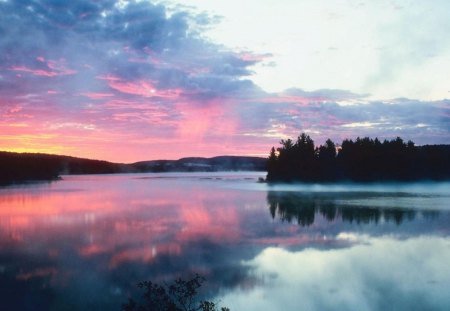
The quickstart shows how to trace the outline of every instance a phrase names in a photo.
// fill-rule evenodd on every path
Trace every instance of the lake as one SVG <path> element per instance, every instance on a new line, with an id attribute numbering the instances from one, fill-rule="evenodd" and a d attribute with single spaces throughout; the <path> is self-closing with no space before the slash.
<path id="1" fill-rule="evenodd" d="M 62 180 L 56 182 L 0 188 L 0 310 L 119 310 L 130 294 L 136 295 L 136 282 L 147 280 L 162 282 L 198 273 L 206 278 L 203 288 L 205 296 L 234 311 L 293 310 L 449 310 L 450 299 L 450 183 L 358 184 L 295 184 L 271 186 L 257 181 L 265 173 L 184 173 L 64 176 Z"/>

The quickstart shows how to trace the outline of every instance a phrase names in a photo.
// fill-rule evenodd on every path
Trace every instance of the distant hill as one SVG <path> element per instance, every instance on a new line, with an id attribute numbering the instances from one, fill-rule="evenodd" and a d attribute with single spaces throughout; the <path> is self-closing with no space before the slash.
<path id="1" fill-rule="evenodd" d="M 256 157 L 234 156 L 222 156 L 211 158 L 184 158 L 177 160 L 166 160 L 146 161 L 129 164 L 115 163 L 104 161 L 79 158 L 67 156 L 32 153 L 22 153 L 4 152 L 0 151 L 0 185 L 4 185 L 14 183 L 21 183 L 29 181 L 48 180 L 54 180 L 58 179 L 60 175 L 81 174 L 101 174 L 124 173 L 151 172 L 187 172 L 204 171 L 208 172 L 215 171 L 266 171 L 266 159 Z"/>
<path id="2" fill-rule="evenodd" d="M 223 171 L 266 171 L 266 166 L 267 160 L 266 158 L 242 156 L 217 156 L 219 157 L 207 158 L 195 157 L 183 158 L 176 160 L 161 160 L 137 162 L 130 165 L 134 170 L 141 172 L 189 172 L 200 171 L 204 172 Z"/>
<path id="3" fill-rule="evenodd" d="M 48 180 L 55 180 L 62 174 L 103 174 L 124 172 L 126 165 L 97 160 L 84 159 L 66 156 L 32 153 L 24 153 L 0 152 L 0 185 L 27 181 Z"/>

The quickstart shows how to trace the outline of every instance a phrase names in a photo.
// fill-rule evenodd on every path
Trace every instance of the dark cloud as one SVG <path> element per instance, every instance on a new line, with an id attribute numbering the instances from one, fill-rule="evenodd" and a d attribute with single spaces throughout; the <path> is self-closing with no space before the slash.
<path id="1" fill-rule="evenodd" d="M 239 76 L 243 76 L 250 75 L 252 72 L 247 67 L 254 64 L 258 61 L 250 60 L 245 60 L 234 55 L 229 55 L 221 59 L 220 62 L 216 62 L 216 63 L 212 70 L 212 73 L 220 75 Z"/>
<path id="2" fill-rule="evenodd" d="M 310 99 L 317 99 L 321 101 L 325 100 L 334 101 L 346 100 L 347 101 L 355 99 L 359 99 L 369 96 L 366 94 L 356 94 L 352 92 L 346 90 L 330 89 L 323 89 L 311 91 L 307 91 L 297 88 L 289 88 L 281 94 L 286 95 L 301 96 Z"/>
<path id="3" fill-rule="evenodd" d="M 16 73 L 10 70 L 21 65 L 23 76 L 36 75 L 36 70 L 48 69 L 45 62 L 35 61 L 39 57 L 54 60 L 64 60 L 83 77 L 84 84 L 90 84 L 96 75 L 105 74 L 112 74 L 127 80 L 156 79 L 160 88 L 189 87 L 196 84 L 196 92 L 204 93 L 203 97 L 217 92 L 210 83 L 201 82 L 211 77 L 215 81 L 214 85 L 225 85 L 224 90 L 229 93 L 232 88 L 240 89 L 240 78 L 252 74 L 248 67 L 254 65 L 257 61 L 243 60 L 236 54 L 203 39 L 197 31 L 210 21 L 214 22 L 217 18 L 204 14 L 196 15 L 182 11 L 168 12 L 163 5 L 146 2 L 131 1 L 124 4 L 114 1 L 43 1 L 10 1 L 0 3 L 0 32 L 4 35 L 0 44 L 2 66 L 1 70 L 11 76 Z M 200 76 L 196 81 L 191 80 L 191 76 Z M 82 83 L 74 77 L 75 85 Z M 242 81 L 243 85 L 248 85 L 249 81 Z"/>

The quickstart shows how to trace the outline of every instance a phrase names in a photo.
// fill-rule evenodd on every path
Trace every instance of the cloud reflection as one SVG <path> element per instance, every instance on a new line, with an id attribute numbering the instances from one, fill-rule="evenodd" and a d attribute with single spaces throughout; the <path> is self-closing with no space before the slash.
<path id="1" fill-rule="evenodd" d="M 450 269 L 446 263 L 450 261 L 450 242 L 447 238 L 433 237 L 421 237 L 405 240 L 398 240 L 390 237 L 370 238 L 352 234 L 351 239 L 365 242 L 350 248 L 329 250 L 308 249 L 296 252 L 280 248 L 268 247 L 253 259 L 244 263 L 250 267 L 253 275 L 263 281 L 263 285 L 247 290 L 236 290 L 221 297 L 222 301 L 226 301 L 232 310 L 323 310 L 447 310 L 450 300 L 447 291 L 450 284 Z"/>

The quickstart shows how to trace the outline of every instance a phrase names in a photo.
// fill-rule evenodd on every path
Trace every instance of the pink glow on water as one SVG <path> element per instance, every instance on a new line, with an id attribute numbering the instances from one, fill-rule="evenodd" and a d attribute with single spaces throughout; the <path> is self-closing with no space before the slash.
<path id="1" fill-rule="evenodd" d="M 242 194 L 233 190 L 211 188 L 205 193 L 205 184 L 198 181 L 191 182 L 180 179 L 153 179 L 145 180 L 127 176 L 91 176 L 65 177 L 63 181 L 48 185 L 34 187 L 24 193 L 21 188 L 1 190 L 0 198 L 0 245 L 6 245 L 13 240 L 21 245 L 26 245 L 48 239 L 40 250 L 60 256 L 59 243 L 51 244 L 62 239 L 72 239 L 71 245 L 81 257 L 92 258 L 99 256 L 108 256 L 109 269 L 115 269 L 126 263 L 150 263 L 161 255 L 182 256 L 188 249 L 188 245 L 206 240 L 216 243 L 234 243 L 243 237 L 242 211 L 235 206 Z M 260 193 L 255 193 L 247 199 L 258 198 L 265 200 Z M 133 187 L 133 194 L 128 191 L 129 185 Z M 70 237 L 79 237 L 76 241 Z"/>

